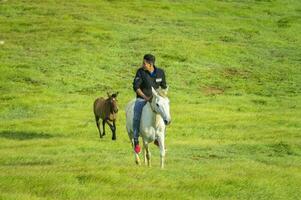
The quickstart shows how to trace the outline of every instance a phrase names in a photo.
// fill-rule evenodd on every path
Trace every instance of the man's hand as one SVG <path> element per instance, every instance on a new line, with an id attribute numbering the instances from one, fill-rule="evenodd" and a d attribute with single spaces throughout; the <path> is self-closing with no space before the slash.
<path id="1" fill-rule="evenodd" d="M 151 99 L 151 97 L 148 97 L 144 95 L 144 99 L 147 101 L 150 101 Z"/>
<path id="2" fill-rule="evenodd" d="M 143 97 L 146 101 L 150 101 L 151 97 L 146 96 L 142 91 L 141 89 L 137 89 L 136 92 L 139 96 Z"/>

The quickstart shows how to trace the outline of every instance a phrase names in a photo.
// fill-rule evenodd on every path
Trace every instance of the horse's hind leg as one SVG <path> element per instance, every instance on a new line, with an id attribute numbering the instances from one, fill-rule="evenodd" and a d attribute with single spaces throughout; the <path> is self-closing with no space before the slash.
<path id="1" fill-rule="evenodd" d="M 96 125 L 98 129 L 100 138 L 102 138 L 101 129 L 100 131 L 99 117 L 95 116 Z"/>

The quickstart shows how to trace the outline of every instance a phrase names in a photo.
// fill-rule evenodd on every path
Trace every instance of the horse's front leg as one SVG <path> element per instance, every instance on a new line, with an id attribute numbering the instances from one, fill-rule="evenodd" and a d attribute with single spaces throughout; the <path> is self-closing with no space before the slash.
<path id="1" fill-rule="evenodd" d="M 151 154 L 149 148 L 149 144 L 146 142 L 143 143 L 144 155 L 144 160 L 145 164 L 147 164 L 150 168 L 151 164 Z"/>
<path id="2" fill-rule="evenodd" d="M 164 133 L 162 134 L 160 134 L 159 138 L 158 136 L 158 140 L 160 151 L 160 165 L 162 169 L 164 168 L 165 156 L 165 140 Z"/>
<path id="3" fill-rule="evenodd" d="M 147 165 L 146 151 L 145 146 L 144 144 L 143 147 L 142 151 L 143 151 L 144 164 Z"/>

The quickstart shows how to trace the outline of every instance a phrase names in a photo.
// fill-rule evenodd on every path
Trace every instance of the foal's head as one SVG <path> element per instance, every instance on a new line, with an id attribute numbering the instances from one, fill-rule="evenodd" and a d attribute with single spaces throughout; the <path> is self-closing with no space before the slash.
<path id="1" fill-rule="evenodd" d="M 109 93 L 107 93 L 108 97 L 107 101 L 109 101 L 110 107 L 110 112 L 112 113 L 116 113 L 118 112 L 117 97 L 117 96 L 119 92 L 115 92 L 117 93 L 113 93 L 111 96 Z"/>

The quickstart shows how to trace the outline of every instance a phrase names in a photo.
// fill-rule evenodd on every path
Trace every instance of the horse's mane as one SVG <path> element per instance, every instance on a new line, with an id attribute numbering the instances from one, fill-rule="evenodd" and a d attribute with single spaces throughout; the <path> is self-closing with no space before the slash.
<path id="1" fill-rule="evenodd" d="M 167 98 L 167 89 L 164 89 L 160 88 L 156 90 L 161 97 Z"/>

